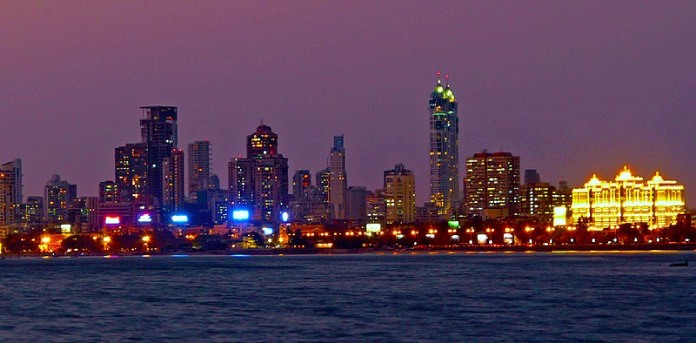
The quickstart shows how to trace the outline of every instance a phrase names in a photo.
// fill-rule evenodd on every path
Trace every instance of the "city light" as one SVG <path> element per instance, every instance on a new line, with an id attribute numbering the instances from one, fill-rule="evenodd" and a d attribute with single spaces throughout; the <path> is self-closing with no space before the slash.
<path id="1" fill-rule="evenodd" d="M 70 234 L 72 231 L 72 225 L 70 224 L 62 224 L 60 225 L 61 233 L 64 234 Z"/>
<path id="2" fill-rule="evenodd" d="M 107 225 L 116 225 L 120 224 L 121 220 L 119 216 L 106 216 L 104 222 Z"/>
<path id="3" fill-rule="evenodd" d="M 152 222 L 152 218 L 150 214 L 148 213 L 144 213 L 139 216 L 137 220 L 140 223 L 150 223 Z"/>
<path id="4" fill-rule="evenodd" d="M 245 221 L 250 219 L 250 212 L 247 210 L 234 210 L 232 213 L 232 219 L 235 221 Z"/>
<path id="5" fill-rule="evenodd" d="M 284 222 L 288 222 L 289 218 L 289 216 L 288 212 L 282 212 L 281 215 L 281 221 Z"/>
<path id="6" fill-rule="evenodd" d="M 367 235 L 377 233 L 381 231 L 381 224 L 377 223 L 370 223 L 366 224 L 366 232 L 369 234 Z"/>
<path id="7" fill-rule="evenodd" d="M 175 223 L 186 223 L 190 220 L 189 219 L 187 215 L 176 214 L 178 215 L 172 215 L 171 220 Z"/>

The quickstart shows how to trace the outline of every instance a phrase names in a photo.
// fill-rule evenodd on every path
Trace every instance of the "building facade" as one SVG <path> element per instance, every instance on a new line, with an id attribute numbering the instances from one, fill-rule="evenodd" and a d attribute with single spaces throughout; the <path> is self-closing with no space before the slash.
<path id="1" fill-rule="evenodd" d="M 367 220 L 367 216 L 366 197 L 371 193 L 366 187 L 360 186 L 352 186 L 348 188 L 347 192 L 346 215 L 346 219 L 356 221 L 363 222 Z"/>
<path id="2" fill-rule="evenodd" d="M 27 202 L 22 204 L 21 209 L 22 223 L 23 223 L 29 226 L 41 224 L 43 222 L 44 210 L 44 198 L 40 196 L 27 196 Z"/>
<path id="3" fill-rule="evenodd" d="M 465 182 L 466 190 L 465 208 L 468 214 L 482 214 L 488 216 L 500 216 L 505 217 L 519 214 L 520 161 L 518 156 L 514 156 L 508 152 L 489 153 L 484 151 L 467 159 L 466 163 L 467 173 Z"/>
<path id="4" fill-rule="evenodd" d="M 59 175 L 53 175 L 44 188 L 45 217 L 48 222 L 67 222 L 69 219 L 69 209 L 73 202 L 77 197 L 77 186 L 61 179 Z"/>
<path id="5" fill-rule="evenodd" d="M 397 164 L 394 169 L 385 171 L 384 174 L 384 195 L 386 210 L 386 221 L 388 224 L 397 223 L 397 224 L 414 222 L 416 218 L 415 177 L 411 170 L 405 169 L 404 164 Z"/>
<path id="6" fill-rule="evenodd" d="M 451 217 L 459 202 L 459 180 L 458 165 L 459 131 L 456 99 L 447 81 L 445 86 L 438 80 L 429 100 L 430 132 L 429 166 L 430 170 L 430 201 L 436 205 L 440 215 Z"/>
<path id="7" fill-rule="evenodd" d="M 523 215 L 538 217 L 545 219 L 551 219 L 553 215 L 554 211 L 556 188 L 545 182 L 529 182 L 531 183 L 526 183 L 520 187 L 520 213 Z"/>
<path id="8" fill-rule="evenodd" d="M 277 153 L 277 135 L 267 126 L 262 124 L 255 132 L 247 137 L 247 158 L 235 158 L 230 161 L 228 168 L 230 210 L 248 210 L 252 220 L 267 223 L 279 223 L 282 212 L 288 208 L 288 159 Z"/>
<path id="9" fill-rule="evenodd" d="M 15 226 L 21 223 L 21 205 L 23 200 L 22 187 L 22 164 L 20 158 L 15 160 L 5 163 L 0 166 L 0 226 Z"/>
<path id="10" fill-rule="evenodd" d="M 189 180 L 188 189 L 188 195 L 191 202 L 197 202 L 198 192 L 208 190 L 209 186 L 211 161 L 210 148 L 210 141 L 196 141 L 188 145 L 188 176 Z"/>
<path id="11" fill-rule="evenodd" d="M 309 170 L 298 170 L 294 173 L 292 182 L 293 194 L 293 198 L 297 200 L 298 199 L 305 199 L 309 198 L 312 186 L 311 180 L 312 176 Z"/>
<path id="12" fill-rule="evenodd" d="M 169 157 L 166 157 L 163 161 L 162 165 L 163 177 L 162 176 L 163 183 L 162 187 L 163 191 L 163 208 L 170 212 L 182 210 L 185 202 L 184 179 L 184 152 L 180 149 L 173 149 Z"/>
<path id="13" fill-rule="evenodd" d="M 163 165 L 164 159 L 170 157 L 173 149 L 177 147 L 178 134 L 177 131 L 177 107 L 169 106 L 146 106 L 142 108 L 144 118 L 140 120 L 142 143 L 146 144 L 146 181 L 147 195 L 151 198 L 154 203 L 161 206 L 163 202 Z"/>
<path id="14" fill-rule="evenodd" d="M 99 187 L 99 195 L 98 202 L 108 202 L 112 203 L 120 201 L 120 193 L 117 184 L 113 181 L 108 180 L 103 182 L 100 182 Z"/>
<path id="15" fill-rule="evenodd" d="M 649 181 L 644 182 L 642 177 L 635 176 L 626 165 L 613 181 L 602 181 L 595 175 L 581 188 L 572 189 L 572 219 L 577 224 L 581 218 L 589 221 L 589 226 L 594 229 L 613 228 L 626 223 L 643 223 L 648 224 L 650 228 L 658 228 L 668 226 L 677 222 L 677 215 L 685 212 L 684 191 L 684 186 L 672 180 L 666 180 L 657 172 Z"/>
<path id="16" fill-rule="evenodd" d="M 334 144 L 330 152 L 329 167 L 329 203 L 332 213 L 332 219 L 336 219 L 341 220 L 346 219 L 346 214 L 347 176 L 345 168 L 345 158 L 344 137 L 342 136 L 334 136 Z"/>
<path id="17" fill-rule="evenodd" d="M 115 148 L 115 182 L 119 192 L 120 201 L 125 202 L 132 202 L 145 201 L 147 197 L 147 147 L 145 143 L 135 143 Z"/>

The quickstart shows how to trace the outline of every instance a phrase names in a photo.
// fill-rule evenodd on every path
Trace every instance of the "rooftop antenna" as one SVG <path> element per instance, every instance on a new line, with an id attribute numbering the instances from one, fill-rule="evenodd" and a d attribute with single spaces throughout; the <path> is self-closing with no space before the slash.
<path id="1" fill-rule="evenodd" d="M 438 70 L 436 74 L 437 76 L 437 82 L 440 83 L 440 78 L 441 72 L 439 71 Z"/>
<path id="2" fill-rule="evenodd" d="M 446 87 L 449 87 L 449 75 L 447 75 L 445 76 L 446 82 Z"/>

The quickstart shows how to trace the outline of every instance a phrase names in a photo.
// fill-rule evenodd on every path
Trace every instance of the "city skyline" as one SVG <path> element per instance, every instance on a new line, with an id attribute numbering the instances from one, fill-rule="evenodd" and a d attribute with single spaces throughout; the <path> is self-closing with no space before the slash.
<path id="1" fill-rule="evenodd" d="M 428 200 L 428 118 L 425 103 L 439 69 L 448 72 L 459 103 L 461 157 L 484 151 L 509 151 L 520 157 L 521 169 L 536 168 L 544 181 L 566 180 L 576 188 L 593 174 L 609 179 L 625 164 L 630 164 L 637 174 L 652 175 L 657 169 L 671 179 L 680 180 L 688 190 L 696 185 L 695 162 L 688 158 L 692 145 L 696 48 L 692 44 L 696 26 L 692 20 L 696 5 L 688 3 L 666 5 L 589 2 L 581 4 L 528 3 L 466 3 L 444 2 L 406 6 L 362 2 L 314 5 L 273 2 L 263 5 L 160 3 L 133 4 L 19 3 L 2 4 L 0 16 L 5 24 L 0 43 L 9 48 L 0 61 L 3 84 L 0 90 L 5 95 L 0 114 L 8 122 L 0 142 L 1 162 L 22 158 L 24 177 L 24 198 L 40 194 L 53 173 L 79 186 L 79 195 L 97 195 L 100 181 L 113 179 L 113 148 L 139 140 L 133 123 L 140 118 L 138 107 L 159 104 L 179 107 L 179 147 L 204 139 L 215 147 L 211 172 L 223 176 L 230 158 L 243 155 L 245 135 L 263 119 L 282 137 L 283 153 L 289 160 L 290 170 L 307 169 L 314 173 L 326 167 L 326 152 L 334 135 L 345 134 L 349 185 L 379 189 L 382 172 L 401 162 L 415 173 L 418 205 Z M 145 20 L 144 14 L 156 11 L 173 18 L 170 22 Z M 439 18 L 422 18 L 423 13 L 447 6 Z M 335 24 L 338 13 L 350 19 Z M 687 205 L 694 203 L 694 196 L 687 192 Z M 247 106 L 249 99 L 265 106 Z M 176 20 L 194 24 L 182 28 Z M 154 49 L 163 52 L 152 58 Z M 23 20 L 31 12 L 33 20 Z"/>

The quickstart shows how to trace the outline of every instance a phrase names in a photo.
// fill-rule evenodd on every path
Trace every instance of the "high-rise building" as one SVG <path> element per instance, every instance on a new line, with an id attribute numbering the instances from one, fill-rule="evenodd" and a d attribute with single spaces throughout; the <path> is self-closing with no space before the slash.
<path id="1" fill-rule="evenodd" d="M 459 132 L 456 99 L 449 85 L 448 78 L 444 88 L 439 79 L 429 99 L 430 129 L 430 149 L 429 153 L 430 163 L 430 200 L 437 206 L 440 215 L 451 216 L 459 203 L 459 183 L 458 162 Z"/>
<path id="2" fill-rule="evenodd" d="M 170 211 L 177 211 L 182 209 L 184 204 L 184 152 L 180 149 L 173 149 L 169 157 L 166 157 L 163 161 L 162 165 L 163 175 L 163 183 L 162 187 L 163 191 L 163 207 Z"/>
<path id="3" fill-rule="evenodd" d="M 521 214 L 539 217 L 545 219 L 551 219 L 554 213 L 554 196 L 556 192 L 556 188 L 545 182 L 529 182 L 531 183 L 526 183 L 520 187 L 520 210 Z"/>
<path id="4" fill-rule="evenodd" d="M 489 153 L 484 151 L 474 155 L 466 161 L 467 174 L 465 183 L 467 187 L 465 205 L 467 212 L 471 214 L 483 214 L 489 217 L 519 215 L 520 160 L 518 156 L 514 156 L 508 152 Z"/>
<path id="5" fill-rule="evenodd" d="M 403 164 L 397 164 L 394 169 L 385 171 L 384 174 L 384 197 L 386 205 L 386 223 L 410 223 L 414 221 L 416 217 L 415 182 L 415 178 L 412 172 L 405 168 Z"/>
<path id="6" fill-rule="evenodd" d="M 280 155 L 274 155 L 274 157 L 257 159 L 254 177 L 256 204 L 254 213 L 255 217 L 265 222 L 276 222 L 280 221 L 281 213 L 287 209 L 288 191 L 288 160 Z"/>
<path id="7" fill-rule="evenodd" d="M 352 186 L 347 188 L 346 219 L 357 221 L 367 221 L 367 213 L 366 200 L 367 196 L 371 193 L 366 187 L 358 186 Z"/>
<path id="8" fill-rule="evenodd" d="M 576 188 L 572 190 L 572 219 L 577 224 L 581 218 L 588 220 L 591 229 L 615 228 L 619 225 L 626 223 L 643 223 L 648 224 L 650 228 L 666 227 L 677 222 L 677 215 L 685 212 L 684 193 L 684 186 L 679 184 L 675 181 L 666 180 L 657 172 L 646 184 L 642 177 L 634 176 L 626 165 L 613 182 L 600 180 L 595 174 L 582 188 Z"/>
<path id="9" fill-rule="evenodd" d="M 524 175 L 524 184 L 539 183 L 541 182 L 540 176 L 536 169 L 526 169 Z"/>
<path id="10" fill-rule="evenodd" d="M 247 150 L 248 156 L 244 158 L 235 158 L 230 161 L 228 171 L 230 193 L 229 198 L 231 210 L 242 209 L 249 210 L 253 220 L 272 223 L 280 222 L 281 213 L 287 209 L 288 187 L 288 159 L 277 153 L 277 135 L 271 131 L 270 127 L 262 124 L 255 132 L 247 137 Z"/>
<path id="11" fill-rule="evenodd" d="M 233 158 L 229 163 L 228 171 L 229 191 L 229 199 L 231 207 L 242 207 L 246 209 L 251 209 L 255 204 L 255 187 L 254 183 L 255 165 L 255 160 L 240 157 L 238 158 Z"/>
<path id="12" fill-rule="evenodd" d="M 198 192 L 210 189 L 209 188 L 211 159 L 210 156 L 210 141 L 196 141 L 188 145 L 188 167 L 189 179 L 188 194 L 189 198 L 192 202 L 196 202 L 198 194 Z"/>
<path id="13" fill-rule="evenodd" d="M 69 209 L 72 204 L 73 200 L 77 198 L 77 186 L 61 179 L 59 175 L 54 174 L 47 183 L 44 190 L 45 208 L 46 212 L 45 217 L 48 222 L 66 222 L 69 218 Z"/>
<path id="14" fill-rule="evenodd" d="M 276 133 L 274 133 L 270 127 L 262 124 L 255 130 L 257 131 L 247 136 L 247 158 L 256 159 L 264 158 L 266 156 L 270 156 L 277 155 L 277 151 L 278 137 Z"/>
<path id="15" fill-rule="evenodd" d="M 324 168 L 326 169 L 321 170 L 316 173 L 316 196 L 323 202 L 328 205 L 329 203 L 330 174 L 329 168 Z"/>
<path id="16" fill-rule="evenodd" d="M 332 214 L 332 219 L 337 219 L 341 220 L 346 219 L 346 204 L 347 182 L 347 177 L 345 167 L 345 158 L 344 137 L 342 136 L 334 136 L 334 144 L 330 152 L 329 171 L 329 205 L 331 206 Z"/>
<path id="17" fill-rule="evenodd" d="M 129 144 L 115 149 L 115 180 L 116 186 L 119 191 L 120 201 L 125 202 L 145 202 L 147 198 L 147 146 L 144 142 L 143 143 Z"/>
<path id="18" fill-rule="evenodd" d="M 305 199 L 309 197 L 311 189 L 311 174 L 309 170 L 297 170 L 293 176 L 293 180 L 292 184 L 293 190 L 293 199 Z"/>
<path id="19" fill-rule="evenodd" d="M 167 106 L 146 106 L 141 108 L 143 111 L 144 118 L 140 120 L 142 142 L 146 145 L 147 151 L 147 168 L 146 172 L 147 186 L 147 195 L 151 197 L 155 204 L 163 204 L 163 162 L 165 158 L 170 157 L 173 149 L 177 147 L 177 107 Z"/>
<path id="20" fill-rule="evenodd" d="M 20 208 L 23 200 L 22 189 L 22 166 L 20 158 L 12 161 L 5 163 L 0 166 L 0 225 L 5 226 L 18 225 L 21 221 L 21 213 Z"/>
<path id="21" fill-rule="evenodd" d="M 104 202 L 115 203 L 120 201 L 120 195 L 119 191 L 118 186 L 114 181 L 106 180 L 108 181 L 100 182 L 99 187 L 99 195 L 98 202 Z"/>
<path id="22" fill-rule="evenodd" d="M 40 196 L 29 196 L 26 203 L 22 204 L 21 209 L 21 215 L 22 217 L 21 222 L 28 225 L 34 225 L 39 224 L 43 222 L 44 210 L 44 198 Z"/>
<path id="23" fill-rule="evenodd" d="M 386 203 L 385 199 L 384 190 L 379 189 L 371 193 L 366 196 L 366 206 L 367 218 L 368 222 L 373 223 L 384 223 L 386 216 Z"/>

